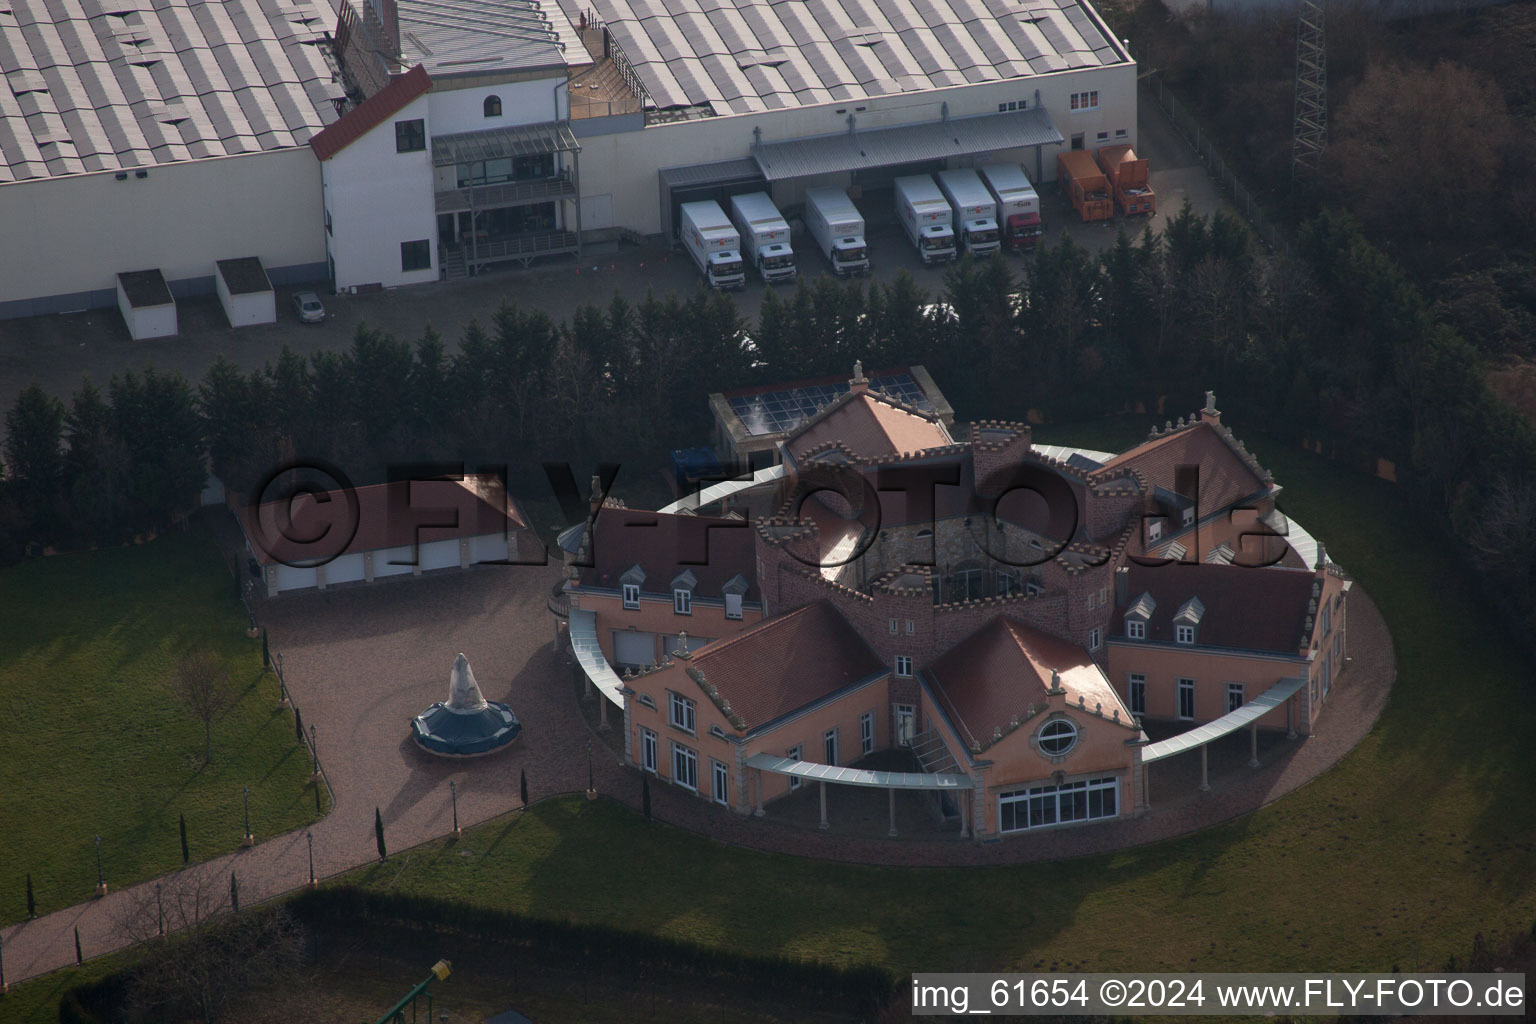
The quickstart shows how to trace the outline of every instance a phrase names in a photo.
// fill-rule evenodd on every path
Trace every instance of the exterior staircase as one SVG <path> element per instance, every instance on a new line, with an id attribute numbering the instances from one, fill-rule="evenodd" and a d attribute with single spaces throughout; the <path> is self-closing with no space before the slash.
<path id="1" fill-rule="evenodd" d="M 950 752 L 943 738 L 935 730 L 931 729 L 915 736 L 912 741 L 911 750 L 921 767 L 923 772 L 931 774 L 949 773 L 964 774 L 962 770 Z"/>
<path id="2" fill-rule="evenodd" d="M 452 280 L 468 277 L 467 266 L 463 249 L 458 247 L 449 247 L 445 246 L 440 249 L 442 269 L 445 279 Z"/>

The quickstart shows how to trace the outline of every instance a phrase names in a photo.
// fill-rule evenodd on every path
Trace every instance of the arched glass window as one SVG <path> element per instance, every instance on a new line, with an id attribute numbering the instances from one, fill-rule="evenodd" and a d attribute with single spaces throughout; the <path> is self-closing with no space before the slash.
<path id="1" fill-rule="evenodd" d="M 483 108 L 485 117 L 499 117 L 502 113 L 502 104 L 499 96 L 491 95 L 485 98 Z"/>

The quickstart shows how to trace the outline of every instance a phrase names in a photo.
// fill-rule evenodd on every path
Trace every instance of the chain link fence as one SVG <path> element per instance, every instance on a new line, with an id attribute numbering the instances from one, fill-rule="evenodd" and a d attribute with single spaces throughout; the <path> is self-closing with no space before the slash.
<path id="1" fill-rule="evenodd" d="M 1218 151 L 1191 110 L 1178 102 L 1155 72 L 1140 82 L 1142 94 L 1155 102 L 1177 132 L 1191 146 L 1219 190 L 1226 194 L 1260 240 L 1273 251 L 1284 253 L 1289 251 L 1289 240 L 1264 213 L 1254 192 L 1241 182 Z"/>

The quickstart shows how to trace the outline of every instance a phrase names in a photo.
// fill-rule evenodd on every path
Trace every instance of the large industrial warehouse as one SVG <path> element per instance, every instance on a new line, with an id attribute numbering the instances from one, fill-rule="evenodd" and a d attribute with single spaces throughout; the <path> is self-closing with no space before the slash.
<path id="1" fill-rule="evenodd" d="M 1084 0 L 563 0 L 371 0 L 332 19 L 305 0 L 80 0 L 72 5 L 16 0 L 0 13 L 0 45 L 9 89 L 0 90 L 0 223 L 26 243 L 0 257 L 0 317 L 113 304 L 118 274 L 159 269 L 174 295 L 213 290 L 217 260 L 257 257 L 277 285 L 309 279 L 341 291 L 418 284 L 475 273 L 496 264 L 578 251 L 583 243 L 627 235 L 672 237 L 681 202 L 766 190 L 783 209 L 795 208 L 808 186 L 842 186 L 866 209 L 885 211 L 896 176 L 1001 161 L 1018 162 L 1037 183 L 1054 179 L 1056 151 L 1135 141 L 1135 64 Z"/>
<path id="2" fill-rule="evenodd" d="M 336 117 L 344 95 L 325 41 L 332 15 L 309 0 L 4 0 L 0 10 L 0 221 L 0 316 L 22 316 L 117 304 L 119 275 L 158 270 L 174 295 L 214 292 L 217 260 L 259 258 L 275 284 L 323 277 L 325 253 L 317 166 L 305 142 Z"/>

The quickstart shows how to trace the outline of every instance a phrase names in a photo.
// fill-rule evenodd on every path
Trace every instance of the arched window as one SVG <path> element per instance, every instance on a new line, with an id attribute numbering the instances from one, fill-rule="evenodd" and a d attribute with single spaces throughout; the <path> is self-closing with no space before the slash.
<path id="1" fill-rule="evenodd" d="M 483 105 L 484 117 L 499 117 L 502 113 L 502 104 L 498 95 L 490 95 L 485 98 Z"/>
<path id="2" fill-rule="evenodd" d="M 1066 754 L 1076 745 L 1079 731 L 1069 719 L 1057 718 L 1047 723 L 1037 736 L 1040 749 L 1049 756 L 1061 756 Z"/>

